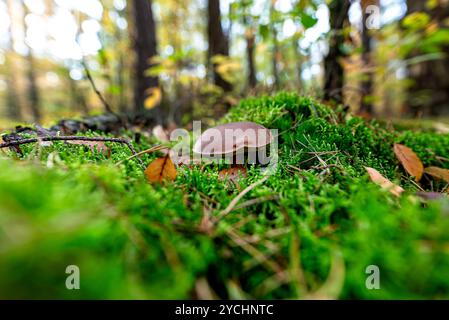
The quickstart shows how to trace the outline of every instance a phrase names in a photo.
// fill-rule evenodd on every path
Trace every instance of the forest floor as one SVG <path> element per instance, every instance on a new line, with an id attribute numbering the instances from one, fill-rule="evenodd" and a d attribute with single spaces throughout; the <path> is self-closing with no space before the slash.
<path id="1" fill-rule="evenodd" d="M 394 144 L 405 145 L 415 152 L 424 165 L 449 169 L 449 136 L 426 130 L 393 130 L 390 126 L 354 117 L 340 110 L 332 110 L 311 99 L 282 92 L 274 97 L 249 98 L 233 108 L 220 122 L 251 121 L 279 130 L 279 164 L 275 173 L 266 179 L 258 166 L 248 167 L 247 175 L 234 184 L 220 180 L 217 173 L 227 165 L 179 166 L 175 181 L 153 185 L 148 182 L 136 158 L 124 162 L 132 153 L 122 144 L 105 142 L 109 152 L 94 151 L 85 144 L 76 145 L 54 140 L 51 145 L 29 144 L 20 146 L 23 156 L 8 148 L 0 152 L 0 298 L 134 298 L 138 299 L 199 298 L 265 299 L 330 298 L 388 299 L 393 298 L 449 298 L 449 203 L 444 175 L 439 180 L 426 173 L 419 182 L 408 174 L 394 152 Z M 365 167 L 373 168 L 406 190 L 399 196 L 371 181 Z M 80 270 L 80 290 L 66 290 L 67 265 L 77 265 Z M 153 136 L 132 144 L 138 152 L 160 143 Z M 376 266 L 380 274 L 380 289 L 369 289 L 370 283 L 376 286 L 376 279 L 369 277 Z M 250 186 L 249 190 L 226 214 L 222 213 L 242 191 Z M 145 166 L 161 155 L 156 152 L 141 156 Z M 100 132 L 89 132 L 88 136 L 105 136 Z M 132 133 L 124 132 L 122 136 L 132 138 Z"/>

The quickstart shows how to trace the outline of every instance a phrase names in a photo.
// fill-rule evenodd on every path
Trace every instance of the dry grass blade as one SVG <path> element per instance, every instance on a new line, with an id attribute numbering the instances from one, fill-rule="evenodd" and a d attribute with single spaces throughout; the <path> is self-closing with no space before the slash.
<path id="1" fill-rule="evenodd" d="M 237 195 L 229 204 L 224 210 L 220 212 L 216 219 L 218 220 L 232 211 L 237 204 L 246 194 L 259 185 L 266 181 L 269 177 L 270 176 L 265 176 L 265 177 L 254 183 L 250 185 Z"/>
<path id="2" fill-rule="evenodd" d="M 231 300 L 246 300 L 251 299 L 251 298 L 248 293 L 244 292 L 237 280 L 229 279 L 226 284 L 228 294 Z"/>
<path id="3" fill-rule="evenodd" d="M 123 163 L 132 159 L 136 157 L 140 157 L 142 155 L 147 154 L 158 151 L 163 150 L 168 148 L 168 147 L 160 145 L 158 145 L 153 147 L 142 151 L 134 154 L 127 158 L 120 161 L 116 163 L 116 166 L 118 166 Z"/>
<path id="4" fill-rule="evenodd" d="M 393 183 L 389 180 L 380 174 L 376 169 L 368 167 L 365 167 L 370 177 L 371 181 L 372 181 L 380 186 L 384 189 L 388 190 L 389 191 L 394 195 L 399 197 L 404 190 L 403 188 Z"/>
<path id="5" fill-rule="evenodd" d="M 306 299 L 329 300 L 334 300 L 338 298 L 343 288 L 345 276 L 345 265 L 344 261 L 343 256 L 340 250 L 334 249 L 331 254 L 332 254 L 331 266 L 328 277 L 321 287 L 316 291 L 307 296 L 306 295 Z"/>
<path id="6" fill-rule="evenodd" d="M 279 195 L 271 195 L 262 197 L 259 198 L 251 199 L 242 203 L 241 204 L 236 206 L 235 209 L 241 209 L 250 206 L 268 201 L 277 200 L 280 198 Z"/>
<path id="7" fill-rule="evenodd" d="M 214 300 L 219 299 L 217 295 L 210 286 L 206 278 L 202 277 L 195 282 L 195 291 L 198 299 L 201 300 Z"/>
<path id="8" fill-rule="evenodd" d="M 208 236 L 212 235 L 213 230 L 213 226 L 214 226 L 210 219 L 210 209 L 205 206 L 203 206 L 203 216 L 200 222 L 200 224 L 198 228 L 200 232 L 206 233 Z"/>
<path id="9" fill-rule="evenodd" d="M 270 260 L 266 255 L 250 244 L 243 239 L 240 235 L 230 228 L 225 232 L 228 236 L 233 242 L 244 250 L 260 263 L 277 274 L 281 272 L 283 268 L 279 264 L 274 261 Z"/>
<path id="10" fill-rule="evenodd" d="M 290 260 L 290 266 L 289 268 L 291 283 L 298 299 L 307 291 L 306 280 L 301 264 L 300 249 L 300 240 L 298 234 L 294 231 L 291 236 L 292 237 L 290 246 L 289 250 Z"/>
<path id="11" fill-rule="evenodd" d="M 290 281 L 290 274 L 288 270 L 283 270 L 282 272 L 278 273 L 275 274 L 267 278 L 255 288 L 256 295 L 259 296 L 263 296 L 277 289 Z"/>
<path id="12" fill-rule="evenodd" d="M 397 158 L 400 162 L 406 171 L 412 176 L 414 176 L 416 181 L 419 182 L 423 174 L 424 168 L 423 164 L 419 158 L 413 150 L 403 145 L 399 144 L 394 144 L 394 152 Z"/>

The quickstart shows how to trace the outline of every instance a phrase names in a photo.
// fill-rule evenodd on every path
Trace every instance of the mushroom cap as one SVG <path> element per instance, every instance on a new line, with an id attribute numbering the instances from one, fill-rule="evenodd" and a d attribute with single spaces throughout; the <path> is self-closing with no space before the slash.
<path id="1" fill-rule="evenodd" d="M 273 140 L 273 136 L 270 130 L 259 124 L 252 122 L 236 122 L 219 125 L 205 130 L 197 140 L 194 145 L 193 150 L 195 153 L 203 155 L 222 155 L 231 154 L 245 148 L 255 150 L 270 144 Z"/>

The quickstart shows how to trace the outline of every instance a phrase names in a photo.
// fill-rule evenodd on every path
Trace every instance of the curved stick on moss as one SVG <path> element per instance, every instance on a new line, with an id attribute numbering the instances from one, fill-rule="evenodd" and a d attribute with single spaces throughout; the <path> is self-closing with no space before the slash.
<path id="1" fill-rule="evenodd" d="M 145 166 L 141 159 L 136 156 L 137 152 L 129 141 L 125 139 L 121 138 L 94 137 L 76 136 L 47 136 L 49 137 L 32 138 L 17 140 L 6 142 L 0 144 L 0 149 L 3 148 L 25 144 L 38 142 L 39 141 L 94 141 L 111 142 L 125 144 L 130 150 L 133 155 L 137 157 L 137 160 L 142 167 L 145 168 Z"/>
<path id="2" fill-rule="evenodd" d="M 138 157 L 142 155 L 158 151 L 165 149 L 170 149 L 169 147 L 160 145 L 158 145 L 142 151 L 141 151 L 137 153 L 133 153 L 131 156 L 116 163 L 116 166 L 118 166 L 124 162 L 128 161 L 136 157 Z"/>
<path id="3" fill-rule="evenodd" d="M 257 186 L 261 184 L 266 181 L 269 177 L 270 176 L 266 176 L 261 179 L 250 185 L 246 188 L 233 199 L 226 208 L 219 213 L 216 217 L 216 221 L 217 221 L 232 211 L 237 204 L 246 194 Z"/>

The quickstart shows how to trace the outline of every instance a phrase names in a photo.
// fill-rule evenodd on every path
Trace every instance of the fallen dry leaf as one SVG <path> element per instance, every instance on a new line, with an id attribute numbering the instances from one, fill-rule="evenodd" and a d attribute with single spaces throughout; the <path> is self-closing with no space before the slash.
<path id="1" fill-rule="evenodd" d="M 400 162 L 404 168 L 410 175 L 415 177 L 415 181 L 420 181 L 423 173 L 424 167 L 421 161 L 414 151 L 407 147 L 403 145 L 399 144 L 394 144 L 394 152 L 397 158 Z"/>
<path id="2" fill-rule="evenodd" d="M 150 183 L 160 183 L 167 180 L 172 182 L 176 177 L 177 173 L 176 168 L 171 159 L 169 155 L 155 159 L 145 170 L 145 175 Z"/>
<path id="3" fill-rule="evenodd" d="M 82 145 L 88 147 L 91 151 L 95 152 L 96 151 L 100 152 L 108 156 L 110 156 L 110 149 L 106 146 L 104 142 L 100 141 L 89 141 L 73 140 L 70 140 L 66 141 L 68 144 L 77 145 Z"/>
<path id="4" fill-rule="evenodd" d="M 425 173 L 433 177 L 444 181 L 449 183 L 449 170 L 437 167 L 428 167 L 424 169 L 424 173 Z"/>
<path id="5" fill-rule="evenodd" d="M 218 178 L 221 182 L 227 180 L 236 183 L 239 179 L 243 177 L 243 178 L 247 176 L 247 171 L 245 167 L 241 166 L 233 166 L 233 167 L 226 169 L 221 170 L 219 173 Z"/>
<path id="6" fill-rule="evenodd" d="M 389 180 L 380 174 L 376 169 L 368 167 L 365 167 L 370 177 L 371 181 L 372 181 L 380 186 L 384 189 L 388 190 L 389 191 L 396 196 L 400 196 L 400 194 L 405 191 L 404 190 L 403 188 L 393 183 Z"/>

